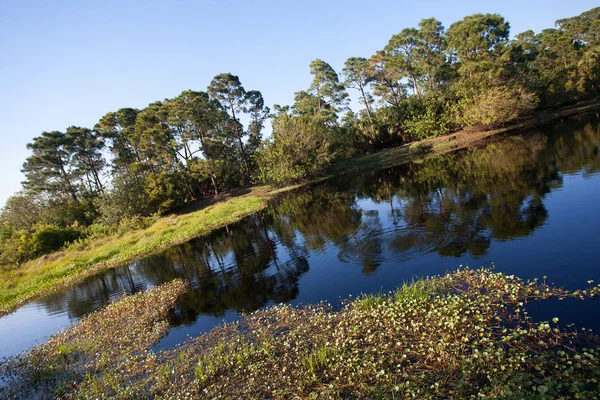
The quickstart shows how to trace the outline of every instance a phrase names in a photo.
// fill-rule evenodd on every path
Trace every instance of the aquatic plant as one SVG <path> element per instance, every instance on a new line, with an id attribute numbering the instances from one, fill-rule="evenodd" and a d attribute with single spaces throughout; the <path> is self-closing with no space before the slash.
<path id="1" fill-rule="evenodd" d="M 600 374 L 599 338 L 586 329 L 576 330 L 555 318 L 551 321 L 533 321 L 526 312 L 528 303 L 555 298 L 593 299 L 600 295 L 600 286 L 591 285 L 583 290 L 569 291 L 535 280 L 529 282 L 487 269 L 462 269 L 455 272 L 410 283 L 391 293 L 366 296 L 347 302 L 339 311 L 326 304 L 297 307 L 282 305 L 243 316 L 239 322 L 223 325 L 168 351 L 157 353 L 142 351 L 157 335 L 150 335 L 133 347 L 134 341 L 105 342 L 111 346 L 93 347 L 92 368 L 80 364 L 75 370 L 92 371 L 67 385 L 65 380 L 53 380 L 52 375 L 61 376 L 70 363 L 51 371 L 48 360 L 73 357 L 73 346 L 79 349 L 93 338 L 78 339 L 77 327 L 60 336 L 70 340 L 53 340 L 22 358 L 14 375 L 25 376 L 32 382 L 64 382 L 47 393 L 80 398 L 199 398 L 426 398 L 598 398 Z M 81 332 L 88 332 L 88 320 L 110 320 L 110 310 L 120 308 L 117 304 L 83 321 Z M 98 325 L 100 337 L 113 330 L 111 322 Z M 9 390 L 17 398 L 21 397 L 13 386 Z M 125 306 L 123 312 L 138 312 L 133 308 Z M 35 357 L 42 352 L 47 358 Z M 124 335 L 128 328 L 119 328 Z"/>
<path id="2" fill-rule="evenodd" d="M 84 387 L 88 393 L 96 391 L 104 393 L 115 390 L 116 386 L 105 388 L 97 386 L 100 381 L 104 383 L 112 382 L 124 369 L 137 364 L 135 360 L 152 358 L 152 354 L 148 352 L 149 347 L 167 333 L 168 324 L 166 318 L 168 310 L 172 308 L 178 296 L 187 291 L 187 284 L 181 280 L 175 280 L 150 291 L 129 296 L 125 296 L 118 301 L 84 318 L 77 324 L 52 337 L 48 342 L 35 348 L 23 355 L 6 360 L 0 364 L 0 376 L 8 383 L 8 387 L 0 390 L 0 397 L 9 398 L 43 398 L 72 397 Z M 124 374 L 129 380 L 133 371 Z M 117 396 L 122 390 L 114 391 Z"/>

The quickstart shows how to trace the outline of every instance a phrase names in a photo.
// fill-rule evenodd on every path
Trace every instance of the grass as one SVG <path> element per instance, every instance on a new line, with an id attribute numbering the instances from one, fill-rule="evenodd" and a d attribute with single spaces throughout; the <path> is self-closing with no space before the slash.
<path id="1" fill-rule="evenodd" d="M 5 315 L 26 302 L 38 296 L 74 283 L 103 269 L 111 268 L 136 259 L 148 254 L 185 241 L 224 226 L 266 207 L 266 201 L 277 194 L 331 178 L 337 175 L 378 170 L 449 152 L 472 145 L 493 136 L 545 123 L 558 118 L 562 118 L 595 109 L 600 105 L 597 100 L 554 111 L 544 112 L 501 129 L 477 132 L 459 132 L 446 136 L 425 140 L 372 154 L 341 161 L 334 164 L 324 177 L 291 186 L 274 188 L 267 185 L 244 188 L 199 205 L 206 207 L 200 210 L 187 209 L 185 214 L 164 216 L 146 229 L 132 231 L 120 236 L 109 236 L 88 241 L 81 246 L 75 246 L 31 261 L 19 267 L 13 266 L 0 268 L 0 316 Z"/>
<path id="2" fill-rule="evenodd" d="M 178 281 L 120 301 L 94 314 L 20 358 L 10 359 L 0 367 L 9 384 L 0 395 L 6 399 L 43 398 L 221 398 L 225 399 L 284 398 L 417 398 L 422 399 L 509 398 L 592 399 L 600 397 L 600 365 L 599 338 L 586 330 L 577 331 L 555 318 L 551 321 L 531 321 L 526 312 L 527 303 L 569 297 L 591 299 L 600 296 L 600 286 L 570 292 L 535 281 L 528 282 L 487 269 L 463 269 L 453 273 L 412 282 L 391 293 L 366 296 L 348 302 L 338 312 L 326 304 L 301 307 L 282 305 L 244 316 L 239 322 L 220 326 L 171 350 L 156 353 L 147 350 L 164 331 L 164 318 L 175 297 L 185 290 L 185 285 Z"/>
<path id="3" fill-rule="evenodd" d="M 19 267 L 0 269 L 0 315 L 9 312 L 21 304 L 39 295 L 73 283 L 100 270 L 116 266 L 156 251 L 190 239 L 239 220 L 245 216 L 266 207 L 267 193 L 261 188 L 243 196 L 231 198 L 223 202 L 210 205 L 204 209 L 180 215 L 171 215 L 160 218 L 151 226 L 145 229 L 129 232 L 120 236 L 109 236 L 88 241 L 81 246 L 66 249 L 31 261 Z"/>

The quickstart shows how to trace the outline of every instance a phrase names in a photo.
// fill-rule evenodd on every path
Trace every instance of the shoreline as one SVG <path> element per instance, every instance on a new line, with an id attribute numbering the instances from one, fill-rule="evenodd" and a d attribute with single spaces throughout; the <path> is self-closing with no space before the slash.
<path id="1" fill-rule="evenodd" d="M 219 229 L 267 207 L 270 199 L 277 195 L 339 176 L 379 170 L 422 159 L 436 156 L 477 145 L 489 138 L 506 134 L 514 134 L 526 129 L 545 124 L 560 119 L 600 109 L 600 100 L 592 100 L 556 110 L 543 111 L 499 129 L 484 131 L 460 131 L 447 135 L 411 143 L 367 155 L 340 161 L 331 166 L 324 176 L 296 184 L 278 188 L 271 185 L 258 185 L 237 189 L 185 207 L 189 212 L 162 216 L 148 228 L 130 232 L 124 235 L 113 235 L 90 240 L 82 249 L 68 249 L 53 253 L 28 262 L 20 268 L 0 270 L 0 281 L 4 281 L 0 293 L 0 317 L 11 313 L 23 305 L 41 296 L 63 289 L 99 272 L 115 268 Z M 21 281 L 10 282 L 13 275 Z"/>
<path id="2" fill-rule="evenodd" d="M 166 332 L 168 311 L 175 306 L 178 297 L 190 289 L 186 282 L 178 279 L 142 293 L 124 297 L 101 310 L 91 313 L 78 324 L 66 329 L 22 356 L 13 358 L 0 365 L 0 375 L 9 379 L 0 392 L 10 398 L 31 398 L 43 391 L 53 397 L 96 398 L 100 395 L 122 398 L 397 398 L 522 398 L 534 393 L 553 393 L 569 399 L 575 394 L 588 398 L 598 391 L 598 337 L 589 330 L 573 331 L 555 316 L 551 321 L 536 321 L 527 315 L 527 304 L 555 299 L 571 298 L 589 301 L 600 296 L 600 285 L 572 291 L 548 285 L 537 280 L 529 281 L 483 268 L 474 270 L 466 268 L 404 284 L 386 294 L 364 295 L 350 301 L 337 312 L 325 304 L 301 306 L 277 305 L 245 315 L 235 323 L 223 324 L 188 340 L 175 348 L 158 352 L 148 351 Z"/>

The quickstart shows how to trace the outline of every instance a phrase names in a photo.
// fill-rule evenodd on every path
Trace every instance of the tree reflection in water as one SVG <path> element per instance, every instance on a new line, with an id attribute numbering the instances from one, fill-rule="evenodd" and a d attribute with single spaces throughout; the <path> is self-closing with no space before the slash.
<path id="1" fill-rule="evenodd" d="M 348 176 L 303 190 L 286 194 L 271 202 L 267 209 L 209 235 L 166 250 L 126 266 L 101 273 L 68 290 L 40 300 L 51 313 L 66 309 L 72 318 L 79 318 L 115 298 L 123 291 L 132 293 L 181 277 L 191 282 L 193 289 L 181 298 L 171 316 L 172 325 L 193 324 L 200 315 L 220 317 L 229 311 L 252 311 L 273 303 L 289 302 L 298 296 L 300 278 L 309 272 L 309 259 L 316 275 L 333 261 L 350 268 L 356 263 L 364 274 L 374 274 L 382 264 L 400 268 L 404 262 L 423 255 L 436 253 L 444 257 L 460 257 L 467 254 L 476 258 L 485 255 L 493 241 L 509 241 L 530 235 L 547 221 L 549 215 L 544 203 L 547 194 L 563 185 L 563 174 L 580 173 L 586 176 L 600 171 L 600 136 L 597 120 L 581 117 L 571 119 L 537 131 L 495 140 L 486 145 L 361 176 Z"/>

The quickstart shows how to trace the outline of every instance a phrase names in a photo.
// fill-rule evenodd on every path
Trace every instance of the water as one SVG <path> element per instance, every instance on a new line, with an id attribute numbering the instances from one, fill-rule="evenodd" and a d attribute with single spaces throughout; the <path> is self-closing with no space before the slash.
<path id="1" fill-rule="evenodd" d="M 486 145 L 373 173 L 339 178 L 311 188 L 284 195 L 270 203 L 269 208 L 205 237 L 196 239 L 125 266 L 98 274 L 64 291 L 39 299 L 0 320 L 0 357 L 16 354 L 44 341 L 52 334 L 126 293 L 135 293 L 179 277 L 187 279 L 194 289 L 181 298 L 169 316 L 170 332 L 156 347 L 171 347 L 224 321 L 233 321 L 242 313 L 280 303 L 303 304 L 327 301 L 337 306 L 340 300 L 366 293 L 392 290 L 405 281 L 456 269 L 459 265 L 488 266 L 495 264 L 498 270 L 526 278 L 547 276 L 549 281 L 568 288 L 586 287 L 590 278 L 600 282 L 600 212 L 600 133 L 597 118 L 588 116 L 574 118 L 515 136 L 494 140 Z M 600 331 L 600 302 L 564 301 L 529 307 L 532 315 L 547 320 L 557 315 L 563 321 Z"/>

